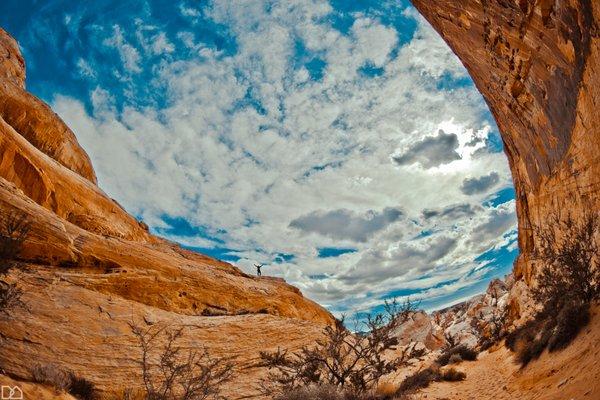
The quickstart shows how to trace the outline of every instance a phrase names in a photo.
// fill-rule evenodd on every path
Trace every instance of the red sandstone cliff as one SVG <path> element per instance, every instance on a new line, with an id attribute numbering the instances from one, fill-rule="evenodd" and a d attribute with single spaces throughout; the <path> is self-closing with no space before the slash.
<path id="1" fill-rule="evenodd" d="M 128 323 L 187 325 L 185 341 L 191 346 L 206 346 L 214 356 L 238 356 L 238 369 L 235 388 L 227 388 L 228 399 L 257 392 L 253 382 L 256 369 L 245 369 L 258 357 L 258 351 L 282 346 L 298 347 L 313 340 L 333 318 L 326 310 L 303 297 L 299 290 L 278 279 L 248 276 L 231 265 L 187 250 L 149 234 L 146 228 L 97 187 L 95 174 L 87 154 L 79 145 L 73 133 L 49 107 L 24 89 L 25 65 L 16 42 L 0 28 L 0 213 L 4 218 L 14 212 L 27 215 L 33 225 L 20 258 L 21 265 L 8 276 L 23 290 L 25 307 L 17 307 L 10 318 L 0 317 L 0 365 L 6 374 L 29 380 L 34 364 L 52 364 L 84 376 L 105 391 L 137 385 L 140 372 L 136 361 L 138 357 Z"/>

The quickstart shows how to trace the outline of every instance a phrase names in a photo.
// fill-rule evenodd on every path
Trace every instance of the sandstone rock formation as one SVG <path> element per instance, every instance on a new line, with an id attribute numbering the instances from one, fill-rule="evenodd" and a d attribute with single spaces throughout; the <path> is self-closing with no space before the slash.
<path id="1" fill-rule="evenodd" d="M 600 399 L 600 369 L 597 364 L 600 357 L 600 349 L 597 344 L 600 339 L 600 309 L 596 306 L 592 311 L 592 320 L 588 328 L 567 348 L 558 352 L 546 353 L 523 369 L 514 362 L 513 355 L 506 347 L 494 348 L 479 354 L 477 362 L 462 362 L 454 366 L 466 373 L 466 380 L 459 382 L 438 382 L 421 391 L 418 398 L 433 400 L 463 400 L 467 399 L 486 400 L 532 400 L 537 399 L 552 400 L 575 399 Z"/>
<path id="2" fill-rule="evenodd" d="M 278 279 L 246 275 L 232 265 L 192 252 L 149 234 L 146 226 L 135 219 L 97 187 L 95 175 L 89 159 L 71 131 L 49 107 L 24 90 L 25 64 L 16 42 L 0 29 L 0 214 L 3 218 L 12 213 L 27 216 L 32 225 L 17 267 L 8 278 L 23 290 L 25 307 L 15 308 L 10 318 L 0 316 L 0 368 L 12 377 L 29 380 L 34 364 L 47 364 L 71 371 L 91 381 L 105 393 L 141 384 L 136 343 L 128 323 L 186 325 L 185 344 L 191 348 L 207 347 L 213 356 L 237 356 L 237 374 L 234 385 L 225 389 L 227 396 L 232 399 L 257 393 L 256 376 L 262 372 L 252 367 L 260 350 L 275 350 L 278 346 L 296 348 L 313 341 L 333 318 L 323 308 L 303 297 L 299 290 Z"/>
<path id="3" fill-rule="evenodd" d="M 429 350 L 436 350 L 440 348 L 444 345 L 444 330 L 437 324 L 436 324 L 431 316 L 423 311 L 420 311 L 413 314 L 408 321 L 399 327 L 395 334 L 401 345 L 407 345 L 416 342 Z"/>
<path id="4" fill-rule="evenodd" d="M 442 36 L 462 61 L 488 104 L 498 124 L 512 172 L 517 195 L 520 255 L 514 271 L 516 279 L 531 285 L 535 279 L 536 266 L 532 256 L 536 243 L 533 227 L 547 228 L 549 214 L 557 213 L 564 217 L 568 212 L 576 219 L 587 211 L 600 209 L 600 115 L 598 111 L 600 104 L 600 2 L 592 0 L 412 0 L 414 5 Z"/>
<path id="5" fill-rule="evenodd" d="M 509 307 L 511 296 L 521 292 L 513 289 L 515 282 L 513 276 L 509 275 L 504 281 L 497 279 L 491 281 L 485 293 L 473 297 L 465 301 L 443 309 L 428 314 L 422 311 L 414 314 L 406 324 L 402 325 L 396 334 L 401 344 L 405 345 L 414 342 L 420 343 L 429 350 L 435 351 L 448 344 L 446 339 L 451 338 L 458 344 L 464 344 L 470 347 L 478 347 L 483 336 L 484 340 L 492 327 L 493 319 L 511 311 Z M 524 297 L 518 297 L 517 301 L 524 304 L 528 304 Z M 527 296 L 527 291 L 523 294 Z"/>

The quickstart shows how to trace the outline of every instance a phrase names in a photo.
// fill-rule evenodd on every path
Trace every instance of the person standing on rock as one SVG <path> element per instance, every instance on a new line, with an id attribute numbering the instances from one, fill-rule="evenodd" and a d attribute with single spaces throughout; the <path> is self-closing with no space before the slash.
<path id="1" fill-rule="evenodd" d="M 261 276 L 261 268 L 265 265 L 263 264 L 254 264 L 255 268 L 256 266 L 257 272 L 257 276 Z"/>

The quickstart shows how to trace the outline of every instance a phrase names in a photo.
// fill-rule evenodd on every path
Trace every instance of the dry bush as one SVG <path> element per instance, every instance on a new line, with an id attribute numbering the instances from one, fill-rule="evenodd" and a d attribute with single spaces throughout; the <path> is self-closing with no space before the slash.
<path id="1" fill-rule="evenodd" d="M 516 360 L 523 366 L 537 358 L 547 349 L 552 352 L 567 347 L 590 321 L 590 303 L 600 300 L 600 250 L 597 239 L 600 233 L 598 215 L 589 214 L 576 221 L 569 216 L 564 220 L 555 215 L 551 218 L 553 222 L 550 228 L 536 231 L 539 243 L 536 255 L 545 267 L 538 275 L 537 285 L 532 290 L 532 296 L 541 306 L 541 310 L 537 312 L 533 319 L 506 336 L 506 346 L 516 352 Z M 556 231 L 563 233 L 557 236 Z"/>
<path id="2" fill-rule="evenodd" d="M 421 389 L 425 388 L 429 386 L 431 382 L 440 381 L 440 376 L 439 367 L 436 365 L 420 370 L 411 375 L 407 376 L 400 385 L 398 392 L 401 393 L 412 393 Z"/>
<path id="3" fill-rule="evenodd" d="M 14 212 L 3 218 L 0 228 L 0 275 L 6 275 L 12 267 L 14 261 L 18 258 L 21 253 L 23 244 L 29 234 L 31 226 L 26 215 Z"/>
<path id="4" fill-rule="evenodd" d="M 441 380 L 446 381 L 461 381 L 465 379 L 466 379 L 466 375 L 464 372 L 457 370 L 454 368 L 448 368 L 440 371 L 440 376 Z"/>
<path id="5" fill-rule="evenodd" d="M 58 390 L 65 391 L 69 389 L 71 382 L 71 375 L 62 369 L 54 365 L 48 364 L 37 364 L 31 369 L 32 379 L 34 382 L 48 385 L 53 387 Z"/>
<path id="6" fill-rule="evenodd" d="M 82 400 L 94 400 L 98 397 L 93 383 L 82 377 L 71 374 L 71 380 L 68 392 L 76 398 Z"/>
<path id="7" fill-rule="evenodd" d="M 97 399 L 97 393 L 92 382 L 71 372 L 66 371 L 54 365 L 46 364 L 37 364 L 31 371 L 32 379 L 34 382 L 48 385 L 59 391 L 67 392 L 80 400 L 93 400 Z"/>
<path id="8" fill-rule="evenodd" d="M 599 218 L 597 214 L 587 214 L 580 220 L 575 220 L 570 216 L 565 219 L 561 219 L 556 215 L 551 218 L 550 228 L 535 230 L 536 234 L 539 239 L 539 245 L 536 252 L 536 258 L 541 261 L 544 267 L 537 277 L 538 284 L 532 291 L 533 298 L 542 305 L 545 313 L 554 313 L 562 308 L 566 302 L 587 304 L 600 299 L 600 248 L 598 242 L 600 234 Z M 563 232 L 557 236 L 556 231 Z"/>
<path id="9" fill-rule="evenodd" d="M 347 400 L 347 395 L 336 386 L 330 385 L 312 385 L 308 386 L 296 388 L 288 392 L 281 394 L 274 398 L 276 400 Z"/>
<path id="10" fill-rule="evenodd" d="M 18 214 L 14 212 L 3 218 L 0 228 L 0 314 L 5 315 L 9 315 L 10 311 L 17 306 L 24 305 L 21 301 L 22 291 L 14 284 L 10 284 L 3 279 L 14 266 L 14 260 L 17 259 L 21 252 L 23 244 L 30 230 L 30 225 L 26 216 Z"/>
<path id="11" fill-rule="evenodd" d="M 539 315 L 534 319 L 530 321 L 507 336 L 506 341 L 506 346 L 516 353 L 516 360 L 523 366 L 536 359 L 547 349 L 551 352 L 566 348 L 575 338 L 581 330 L 584 327 L 589 323 L 590 317 L 589 304 L 577 304 L 567 303 L 562 307 L 557 316 L 545 317 Z"/>
<path id="12" fill-rule="evenodd" d="M 553 333 L 548 342 L 548 350 L 551 352 L 565 348 L 574 340 L 584 326 L 585 327 L 590 321 L 590 313 L 589 304 L 567 304 L 560 311 L 556 319 L 556 326 Z"/>
<path id="13" fill-rule="evenodd" d="M 466 374 L 453 368 L 445 368 L 441 369 L 437 362 L 426 368 L 418 371 L 413 374 L 406 377 L 401 384 L 396 394 L 397 397 L 407 396 L 427 387 L 433 382 L 446 381 L 461 381 L 466 379 Z"/>
<path id="14" fill-rule="evenodd" d="M 442 366 L 454 363 L 454 362 L 463 360 L 468 361 L 474 361 L 477 359 L 478 353 L 477 351 L 464 345 L 458 345 L 448 348 L 449 347 L 444 348 L 441 355 L 436 359 L 436 363 Z"/>
<path id="15" fill-rule="evenodd" d="M 300 387 L 287 391 L 276 396 L 273 400 L 409 400 L 410 396 L 398 394 L 395 385 L 391 385 L 384 391 L 379 390 L 362 393 L 355 393 L 344 389 L 334 385 L 311 385 Z"/>
<path id="16" fill-rule="evenodd" d="M 463 360 L 460 354 L 456 353 L 458 354 L 452 354 L 449 359 L 447 363 L 448 364 L 454 364 L 462 362 Z"/>
<path id="17" fill-rule="evenodd" d="M 178 343 L 182 336 L 185 327 L 169 329 L 165 326 L 151 326 L 145 330 L 131 323 L 130 326 L 133 334 L 137 337 L 141 353 L 141 359 L 139 363 L 142 370 L 143 382 L 146 394 L 145 400 L 194 400 L 219 399 L 221 386 L 231 379 L 233 371 L 232 359 L 218 358 L 211 357 L 206 348 L 199 350 L 190 349 L 186 351 Z M 160 347 L 159 340 L 162 336 L 166 339 L 165 345 Z"/>
<path id="18" fill-rule="evenodd" d="M 364 394 L 375 388 L 382 377 L 424 355 L 426 349 L 418 349 L 415 342 L 401 349 L 397 349 L 398 341 L 394 334 L 399 326 L 406 322 L 417 308 L 410 300 L 402 304 L 394 300 L 385 304 L 385 314 L 368 315 L 366 324 L 368 333 L 360 335 L 353 333 L 345 327 L 343 320 L 337 320 L 333 326 L 326 327 L 324 331 L 324 339 L 317 340 L 313 347 L 305 347 L 292 355 L 286 350 L 279 349 L 275 352 L 261 352 L 261 367 L 267 367 L 271 371 L 262 388 L 265 394 L 289 393 L 294 390 L 314 385 L 321 386 L 334 386 L 354 395 Z"/>
<path id="19" fill-rule="evenodd" d="M 21 300 L 22 290 L 18 288 L 16 284 L 11 284 L 0 280 L 0 315 L 9 315 L 14 308 L 18 306 L 24 306 L 24 304 Z"/>

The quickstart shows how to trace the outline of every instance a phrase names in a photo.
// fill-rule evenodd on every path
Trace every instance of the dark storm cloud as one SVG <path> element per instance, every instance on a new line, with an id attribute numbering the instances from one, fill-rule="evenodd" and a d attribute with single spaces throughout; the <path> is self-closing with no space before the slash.
<path id="1" fill-rule="evenodd" d="M 350 210 L 344 209 L 335 210 L 327 212 L 313 212 L 298 218 L 291 222 L 289 226 L 303 231 L 309 233 L 316 233 L 336 239 L 349 239 L 358 242 L 365 242 L 376 232 L 381 230 L 400 219 L 403 214 L 402 211 L 396 208 L 386 208 L 380 212 L 370 211 L 363 215 L 358 215 Z"/>
<path id="2" fill-rule="evenodd" d="M 475 207 L 466 203 L 448 206 L 442 209 L 426 209 L 422 211 L 422 214 L 425 219 L 430 219 L 436 217 L 441 218 L 458 219 L 466 217 L 474 216 L 476 212 L 482 209 L 479 207 Z"/>
<path id="3" fill-rule="evenodd" d="M 499 175 L 495 172 L 493 172 L 488 175 L 485 175 L 478 178 L 466 178 L 463 182 L 461 188 L 460 188 L 463 193 L 467 195 L 471 195 L 485 192 L 486 191 L 498 183 L 500 179 Z"/>
<path id="4" fill-rule="evenodd" d="M 415 163 L 419 163 L 424 167 L 429 168 L 438 166 L 462 158 L 456 151 L 459 145 L 457 134 L 447 134 L 440 129 L 437 136 L 427 137 L 421 141 L 414 144 L 404 153 L 399 155 L 393 156 L 393 161 L 399 165 L 406 165 Z"/>

